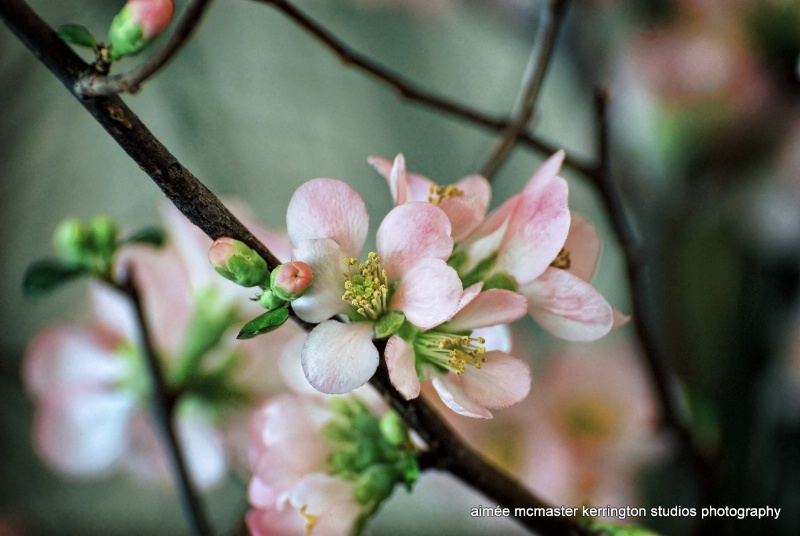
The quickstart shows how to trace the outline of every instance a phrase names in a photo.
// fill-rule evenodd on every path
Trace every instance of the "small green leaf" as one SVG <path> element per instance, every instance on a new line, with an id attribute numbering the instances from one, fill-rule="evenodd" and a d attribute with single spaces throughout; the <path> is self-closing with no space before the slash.
<path id="1" fill-rule="evenodd" d="M 23 281 L 23 288 L 26 294 L 33 296 L 37 296 L 46 294 L 66 282 L 80 275 L 87 273 L 85 267 L 55 259 L 47 259 L 35 262 L 27 269 Z"/>
<path id="2" fill-rule="evenodd" d="M 375 324 L 374 330 L 375 330 L 375 338 L 385 338 L 390 336 L 397 332 L 403 324 L 405 320 L 405 315 L 399 311 L 391 311 L 379 319 Z"/>
<path id="3" fill-rule="evenodd" d="M 287 308 L 281 308 L 269 311 L 253 319 L 244 326 L 237 336 L 237 339 L 249 339 L 259 335 L 267 333 L 276 329 L 284 323 L 289 318 L 289 313 Z"/>
<path id="4" fill-rule="evenodd" d="M 97 41 L 86 27 L 76 24 L 64 24 L 59 27 L 58 32 L 58 37 L 62 40 L 77 45 L 97 50 Z"/>
<path id="5" fill-rule="evenodd" d="M 514 291 L 516 292 L 518 288 L 516 283 L 510 275 L 502 272 L 497 272 L 485 280 L 482 290 L 499 289 Z"/>
<path id="6" fill-rule="evenodd" d="M 165 241 L 165 231 L 159 227 L 145 227 L 134 232 L 123 240 L 124 243 L 134 243 L 151 245 L 155 247 L 161 247 Z"/>

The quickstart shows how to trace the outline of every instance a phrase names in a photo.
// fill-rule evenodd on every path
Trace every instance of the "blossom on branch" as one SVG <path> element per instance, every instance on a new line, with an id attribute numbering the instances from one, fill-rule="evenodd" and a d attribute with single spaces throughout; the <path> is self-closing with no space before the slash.
<path id="1" fill-rule="evenodd" d="M 378 367 L 379 354 L 372 341 L 373 337 L 385 337 L 395 332 L 405 320 L 418 329 L 429 329 L 449 320 L 457 310 L 462 292 L 461 282 L 457 274 L 446 262 L 452 250 L 451 225 L 444 212 L 430 203 L 407 203 L 388 212 L 377 232 L 377 252 L 370 252 L 362 263 L 358 262 L 368 229 L 368 217 L 365 205 L 357 193 L 345 183 L 330 179 L 315 179 L 301 186 L 292 198 L 287 211 L 287 229 L 292 242 L 294 259 L 307 263 L 313 271 L 314 282 L 305 294 L 293 302 L 294 312 L 304 321 L 319 323 L 310 333 L 302 352 L 301 362 L 309 383 L 321 392 L 332 394 L 346 393 L 366 383 Z"/>

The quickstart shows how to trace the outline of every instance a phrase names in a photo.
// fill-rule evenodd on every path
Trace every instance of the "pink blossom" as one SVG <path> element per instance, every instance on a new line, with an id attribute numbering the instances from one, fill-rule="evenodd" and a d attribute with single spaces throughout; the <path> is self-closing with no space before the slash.
<path id="1" fill-rule="evenodd" d="M 150 382 L 140 348 L 139 332 L 133 309 L 125 297 L 106 287 L 91 285 L 90 290 L 93 318 L 87 326 L 50 326 L 31 340 L 23 360 L 22 376 L 37 406 L 33 427 L 35 449 L 49 465 L 66 474 L 87 477 L 122 468 L 147 480 L 166 478 L 168 466 L 160 431 L 155 428 L 149 413 Z M 154 342 L 168 378 L 173 371 L 190 335 L 190 326 L 199 304 L 228 323 L 234 302 L 248 304 L 246 290 L 217 276 L 204 258 L 211 242 L 172 207 L 164 212 L 170 242 L 162 249 L 134 246 L 124 249 L 117 261 L 118 272 L 130 267 L 141 294 Z M 176 412 L 178 434 L 194 481 L 203 488 L 215 485 L 226 475 L 229 457 L 240 451 L 236 427 L 243 424 L 239 414 L 246 408 L 242 405 L 213 403 L 182 397 Z M 271 365 L 265 355 L 269 349 L 279 353 L 282 342 L 297 334 L 290 328 L 253 341 L 235 341 L 232 333 L 203 355 L 203 371 L 227 371 L 217 378 L 236 391 L 259 399 L 279 386 L 263 369 Z M 217 418 L 225 414 L 224 424 Z"/>
<path id="2" fill-rule="evenodd" d="M 162 32 L 170 22 L 174 8 L 172 0 L 129 0 L 127 5 L 129 6 L 131 13 L 131 19 L 141 26 L 144 38 L 150 38 Z"/>
<path id="3" fill-rule="evenodd" d="M 455 241 L 461 240 L 467 236 L 482 222 L 486 214 L 491 192 L 488 181 L 480 175 L 469 175 L 449 186 L 439 186 L 429 179 L 420 175 L 406 172 L 404 155 L 398 154 L 393 163 L 374 155 L 367 160 L 387 180 L 396 206 L 409 202 L 432 202 L 446 213 L 452 225 L 452 236 Z"/>
<path id="4" fill-rule="evenodd" d="M 378 365 L 378 351 L 372 343 L 374 325 L 391 312 L 402 312 L 410 323 L 421 329 L 431 328 L 447 320 L 456 312 L 462 289 L 457 273 L 445 263 L 452 250 L 451 225 L 444 212 L 430 203 L 408 203 L 395 208 L 386 215 L 377 232 L 377 253 L 370 251 L 366 261 L 356 266 L 367 234 L 368 218 L 365 205 L 356 192 L 343 182 L 330 179 L 315 179 L 301 186 L 293 196 L 287 211 L 287 229 L 293 245 L 293 257 L 310 265 L 314 274 L 314 283 L 304 295 L 293 302 L 293 308 L 301 319 L 319 324 L 310 333 L 302 352 L 303 369 L 310 384 L 323 393 L 344 393 L 362 385 L 371 377 Z"/>
<path id="5" fill-rule="evenodd" d="M 418 397 L 420 390 L 420 377 L 433 376 L 432 383 L 440 397 L 449 408 L 464 416 L 489 418 L 493 415 L 488 409 L 500 409 L 516 404 L 527 396 L 530 388 L 530 370 L 527 363 L 499 349 L 506 342 L 501 330 L 484 331 L 487 337 L 498 337 L 494 342 L 472 331 L 481 328 L 500 326 L 512 322 L 525 315 L 528 306 L 523 296 L 507 290 L 495 289 L 480 292 L 481 282 L 465 290 L 457 312 L 451 320 L 433 330 L 401 335 L 393 335 L 387 343 L 385 354 L 390 378 L 394 386 L 408 399 Z M 486 350 L 487 339 L 498 348 Z"/>

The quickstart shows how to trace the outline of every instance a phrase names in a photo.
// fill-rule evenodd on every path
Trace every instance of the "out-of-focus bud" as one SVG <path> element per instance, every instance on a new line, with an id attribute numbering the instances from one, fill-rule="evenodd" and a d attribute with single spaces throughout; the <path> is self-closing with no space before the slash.
<path id="1" fill-rule="evenodd" d="M 96 215 L 89 222 L 89 232 L 91 236 L 91 241 L 94 248 L 99 254 L 111 254 L 115 251 L 118 232 L 116 224 L 111 218 L 105 215 Z"/>
<path id="2" fill-rule="evenodd" d="M 259 297 L 259 301 L 260 305 L 269 310 L 278 308 L 284 305 L 286 301 L 276 296 L 272 291 L 268 289 L 263 293 Z"/>
<path id="3" fill-rule="evenodd" d="M 164 30 L 171 20 L 174 8 L 172 0 L 130 0 L 113 19 L 109 31 L 109 37 L 111 48 L 111 60 L 117 60 L 124 56 L 137 54 L 148 44 L 150 40 Z"/>
<path id="4" fill-rule="evenodd" d="M 58 255 L 65 260 L 72 262 L 80 262 L 86 258 L 86 247 L 88 234 L 86 229 L 82 222 L 75 218 L 67 218 L 60 223 L 56 228 L 53 235 L 53 240 L 54 248 Z"/>
<path id="5" fill-rule="evenodd" d="M 313 282 L 313 275 L 311 267 L 306 263 L 299 261 L 293 261 L 279 266 L 272 271 L 270 278 L 270 287 L 274 295 L 285 301 L 291 301 L 298 298 L 303 295 Z"/>
<path id="6" fill-rule="evenodd" d="M 242 242 L 228 237 L 223 237 L 216 240 L 212 245 L 209 251 L 209 261 L 216 271 L 224 277 L 244 287 L 251 287 L 259 285 L 265 286 L 269 279 L 269 269 L 265 261 L 257 253 Z"/>

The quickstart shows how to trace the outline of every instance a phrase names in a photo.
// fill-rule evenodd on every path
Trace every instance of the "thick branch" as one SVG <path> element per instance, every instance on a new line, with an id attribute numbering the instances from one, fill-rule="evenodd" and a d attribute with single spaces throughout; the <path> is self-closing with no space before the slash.
<path id="1" fill-rule="evenodd" d="M 179 23 L 162 49 L 148 60 L 124 74 L 107 76 L 92 72 L 85 73 L 77 82 L 75 86 L 75 91 L 84 96 L 106 96 L 124 92 L 136 92 L 143 81 L 154 74 L 170 60 L 182 47 L 196 27 L 209 4 L 211 0 L 192 0 L 187 6 Z"/>
<path id="2" fill-rule="evenodd" d="M 552 0 L 549 10 L 542 12 L 542 22 L 539 32 L 539 38 L 532 54 L 516 107 L 516 111 L 492 150 L 481 170 L 481 174 L 490 180 L 508 158 L 533 115 L 536 103 L 549 65 L 555 48 L 555 43 L 567 11 L 569 0 Z"/>
<path id="3" fill-rule="evenodd" d="M 422 88 L 416 84 L 371 58 L 357 51 L 302 11 L 286 0 L 253 0 L 261 3 L 273 6 L 327 47 L 346 65 L 355 67 L 362 71 L 396 89 L 402 97 L 437 110 L 446 114 L 495 131 L 504 131 L 510 127 L 509 121 L 503 118 L 494 117 L 486 113 L 454 100 L 442 97 Z M 552 144 L 546 142 L 525 131 L 524 122 L 515 139 L 519 143 L 548 155 L 555 153 L 559 149 Z M 594 166 L 586 161 L 567 155 L 564 164 L 588 177 L 592 176 Z M 561 0 L 556 3 L 567 3 Z"/>
<path id="4" fill-rule="evenodd" d="M 170 395 L 152 340 L 138 290 L 132 281 L 131 274 L 127 274 L 125 281 L 114 284 L 115 288 L 127 296 L 134 306 L 141 337 L 142 348 L 153 384 L 153 402 L 152 410 L 158 425 L 166 441 L 168 455 L 175 474 L 182 506 L 186 519 L 190 522 L 191 534 L 198 536 L 209 536 L 213 533 L 209 524 L 205 517 L 200 499 L 191 481 L 187 464 L 178 441 L 176 423 L 172 417 L 176 399 Z"/>

